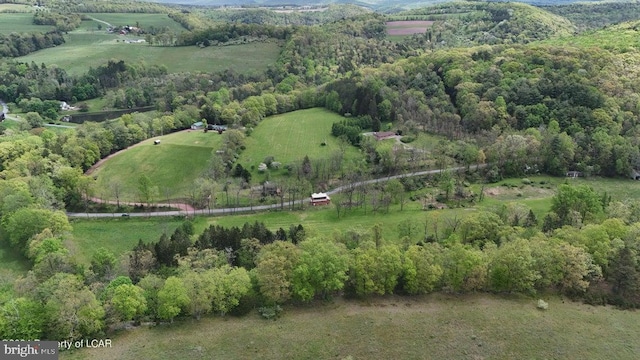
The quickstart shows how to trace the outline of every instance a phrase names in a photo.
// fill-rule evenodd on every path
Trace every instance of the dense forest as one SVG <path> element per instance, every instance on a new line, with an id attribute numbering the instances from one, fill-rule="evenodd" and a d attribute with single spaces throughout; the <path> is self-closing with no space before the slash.
<path id="1" fill-rule="evenodd" d="M 166 321 L 185 316 L 242 313 L 258 307 L 264 317 L 275 317 L 284 304 L 346 296 L 363 297 L 388 294 L 421 294 L 439 291 L 458 293 L 477 291 L 532 294 L 553 291 L 596 304 L 612 303 L 624 307 L 640 307 L 639 203 L 613 201 L 585 186 L 560 185 L 549 212 L 539 220 L 530 209 L 505 207 L 483 211 L 433 227 L 410 222 L 398 224 L 398 239 L 384 239 L 379 228 L 318 236 L 298 224 L 272 233 L 260 222 L 235 228 L 211 227 L 196 235 L 189 221 L 154 243 L 140 243 L 122 258 L 100 249 L 87 265 L 78 263 L 64 245 L 71 226 L 64 210 L 87 209 L 94 179 L 83 173 L 102 158 L 152 136 L 190 127 L 196 121 L 228 125 L 222 155 L 209 163 L 204 180 L 223 184 L 236 175 L 251 183 L 238 160 L 245 138 L 265 117 L 312 107 L 324 107 L 346 117 L 332 126 L 334 135 L 359 148 L 365 159 L 364 167 L 331 175 L 341 181 L 398 173 L 428 163 L 441 169 L 453 164 L 467 166 L 462 177 L 488 182 L 535 173 L 563 176 L 569 170 L 606 177 L 627 177 L 640 166 L 639 55 L 635 45 L 603 47 L 581 46 L 581 39 L 598 34 L 638 33 L 638 20 L 579 36 L 576 31 L 627 19 L 613 15 L 601 25 L 594 25 L 586 16 L 591 7 L 572 5 L 549 12 L 527 5 L 511 3 L 467 3 L 462 7 L 448 4 L 393 14 L 393 19 L 428 19 L 435 23 L 424 33 L 393 41 L 386 34 L 387 15 L 332 5 L 328 13 L 283 17 L 259 10 L 208 15 L 206 11 L 171 10 L 156 4 L 122 2 L 51 2 L 60 14 L 100 12 L 167 12 L 187 30 L 165 46 L 201 47 L 245 36 L 269 38 L 283 43 L 278 61 L 263 74 L 243 75 L 230 70 L 217 73 L 169 73 L 166 68 L 110 59 L 74 77 L 59 67 L 4 59 L 0 65 L 0 98 L 25 114 L 19 129 L 2 128 L 0 139 L 0 224 L 3 239 L 34 266 L 27 275 L 0 288 L 0 334 L 7 338 L 77 339 L 95 335 L 123 322 Z M 158 116 L 133 113 L 108 122 L 81 124 L 75 131 L 56 132 L 41 125 L 58 119 L 57 101 L 77 102 L 99 98 L 112 108 L 155 106 Z M 364 129 L 380 130 L 384 123 L 405 136 L 407 142 L 424 132 L 445 138 L 434 151 L 414 154 L 384 150 L 359 136 Z M 364 189 L 360 196 L 380 196 L 379 211 L 391 202 L 402 203 L 404 191 L 427 186 L 444 188 L 444 198 L 461 189 L 449 173 L 437 177 L 393 182 Z M 9 35 L 0 48 L 5 57 L 23 55 L 63 40 L 62 32 L 45 35 Z M 38 21 L 60 27 L 58 16 L 38 15 Z M 629 6 L 599 5 L 598 9 L 617 9 L 628 12 Z M 70 14 L 63 24 L 75 25 L 77 17 Z M 575 12 L 570 19 L 561 16 L 566 10 Z M 411 240 L 414 233 L 423 233 L 420 241 Z M 309 169 L 307 178 L 321 177 Z"/>

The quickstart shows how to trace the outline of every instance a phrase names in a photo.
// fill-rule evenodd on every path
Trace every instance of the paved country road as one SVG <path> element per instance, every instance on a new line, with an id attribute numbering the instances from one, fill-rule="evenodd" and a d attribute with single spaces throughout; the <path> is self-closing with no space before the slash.
<path id="1" fill-rule="evenodd" d="M 270 205 L 262 205 L 246 207 L 206 209 L 189 211 L 182 210 L 170 211 L 161 211 L 138 213 L 67 213 L 67 217 L 80 218 L 103 218 L 127 216 L 136 217 L 161 217 L 178 216 L 201 215 L 223 215 L 250 212 L 255 212 L 279 209 L 282 204 L 272 204 Z M 327 192 L 329 196 L 343 191 L 350 188 L 376 183 L 385 182 L 393 179 L 434 174 L 444 171 L 436 168 L 436 170 L 430 170 L 414 172 L 385 177 L 369 180 L 356 182 L 351 184 L 340 186 Z M 311 199 L 305 198 L 306 199 L 294 201 L 294 205 L 300 205 L 304 203 L 308 203 Z M 456 171 L 464 169 L 466 167 L 452 167 L 444 170 L 447 171 Z M 487 163 L 477 166 L 481 168 L 487 166 Z M 291 205 L 291 201 L 286 204 Z"/>

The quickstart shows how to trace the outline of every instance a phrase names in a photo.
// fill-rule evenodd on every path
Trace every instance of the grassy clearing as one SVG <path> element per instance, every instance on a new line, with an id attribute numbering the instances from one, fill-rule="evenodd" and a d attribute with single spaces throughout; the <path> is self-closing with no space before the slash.
<path id="1" fill-rule="evenodd" d="M 241 318 L 206 318 L 199 321 L 189 320 L 171 325 L 125 331 L 112 337 L 112 348 L 85 349 L 70 353 L 62 353 L 60 359 L 181 359 L 185 358 L 220 359 L 343 359 L 349 357 L 355 359 L 635 359 L 640 350 L 637 334 L 640 329 L 640 313 L 618 310 L 608 307 L 594 307 L 553 298 L 549 300 L 549 311 L 536 310 L 536 300 L 527 298 L 508 298 L 486 295 L 451 296 L 436 294 L 423 297 L 391 297 L 360 302 L 339 300 L 333 303 L 286 309 L 284 316 L 276 321 L 265 321 L 254 314 Z"/>
<path id="2" fill-rule="evenodd" d="M 43 25 L 33 25 L 33 14 L 29 13 L 0 13 L 0 33 L 5 34 L 9 34 L 14 32 L 18 33 L 33 32 L 45 32 L 53 30 L 53 26 Z M 1 11 L 4 8 L 0 8 Z"/>
<path id="3" fill-rule="evenodd" d="M 242 153 L 238 162 L 246 168 L 256 167 L 268 156 L 274 156 L 275 161 L 281 162 L 283 166 L 295 162 L 301 162 L 306 154 L 311 159 L 328 159 L 334 152 L 341 150 L 338 140 L 331 135 L 332 124 L 344 118 L 323 108 L 313 108 L 269 117 L 263 120 L 246 140 L 246 150 Z M 358 156 L 357 149 L 348 145 L 345 149 L 345 159 L 352 159 Z M 254 173 L 256 181 L 261 181 L 264 176 L 255 170 Z M 272 171 L 271 176 L 277 176 L 279 171 Z M 326 147 L 320 144 L 326 140 Z"/>
<path id="4" fill-rule="evenodd" d="M 558 185 L 566 183 L 573 185 L 587 185 L 593 188 L 597 192 L 601 194 L 606 193 L 611 196 L 613 201 L 635 200 L 640 199 L 640 181 L 624 178 L 610 178 L 592 177 L 571 179 L 562 177 L 540 176 L 527 177 L 534 183 L 531 185 L 524 185 L 521 179 L 508 179 L 488 186 L 495 187 L 499 187 L 506 189 L 505 184 L 510 185 L 510 190 L 504 190 L 497 196 L 498 199 L 519 198 L 517 199 L 530 198 L 551 197 L 555 189 Z M 523 195 L 516 195 L 521 192 Z"/>
<path id="5" fill-rule="evenodd" d="M 4 4 L 0 4 L 0 13 L 3 13 L 7 11 L 14 12 L 28 12 L 32 11 L 33 8 L 31 6 L 24 4 L 16 4 L 2 3 Z"/>
<path id="6" fill-rule="evenodd" d="M 413 20 L 408 21 L 388 21 L 386 24 L 387 33 L 390 35 L 400 35 L 409 36 L 415 34 L 424 34 L 427 28 L 433 24 L 433 21 Z"/>
<path id="7" fill-rule="evenodd" d="M 444 137 L 430 134 L 426 133 L 419 133 L 415 140 L 407 145 L 415 148 L 428 151 L 433 151 L 437 146 L 440 140 L 449 141 Z"/>
<path id="8" fill-rule="evenodd" d="M 72 239 L 65 244 L 80 263 L 88 264 L 93 253 L 102 246 L 118 256 L 132 249 L 141 240 L 146 243 L 157 241 L 163 233 L 171 235 L 176 228 L 181 225 L 184 219 L 178 218 L 166 218 L 159 221 L 155 218 L 117 218 L 87 221 L 83 220 L 75 220 L 72 224 L 73 228 Z M 198 234 L 203 231 L 205 225 L 204 218 L 194 220 L 194 226 Z"/>
<path id="9" fill-rule="evenodd" d="M 639 23 L 637 22 L 629 22 L 616 25 L 604 29 L 586 32 L 576 36 L 569 36 L 558 38 L 545 40 L 540 43 L 560 46 L 575 46 L 585 48 L 597 48 L 621 53 L 636 52 L 640 49 L 640 43 L 635 29 Z"/>
<path id="10" fill-rule="evenodd" d="M 493 184 L 485 185 L 485 201 L 472 206 L 467 203 L 465 207 L 449 209 L 424 211 L 420 201 L 407 202 L 401 212 L 399 204 L 390 206 L 389 212 L 372 212 L 371 205 L 367 205 L 366 210 L 361 208 L 348 211 L 338 216 L 335 206 L 309 207 L 301 211 L 273 211 L 251 214 L 230 215 L 198 219 L 197 234 L 208 225 L 241 226 L 247 222 L 263 221 L 273 232 L 279 228 L 288 229 L 290 225 L 302 224 L 310 236 L 318 235 L 329 236 L 351 230 L 367 232 L 376 224 L 380 224 L 383 230 L 383 239 L 390 241 L 398 241 L 399 235 L 398 224 L 410 219 L 416 228 L 411 240 L 416 241 L 422 238 L 426 230 L 429 235 L 434 234 L 437 225 L 439 236 L 447 228 L 449 219 L 460 218 L 479 210 L 493 210 L 509 203 L 520 203 L 532 209 L 538 219 L 542 220 L 551 207 L 551 201 L 558 185 L 568 181 L 574 184 L 588 184 L 600 193 L 606 192 L 612 196 L 612 200 L 640 199 L 640 182 L 631 180 L 594 178 L 568 180 L 564 178 L 556 178 L 545 176 L 528 177 L 533 183 L 529 185 L 522 184 L 522 179 L 509 179 Z M 83 236 L 86 240 L 86 245 L 91 248 L 97 247 L 99 243 L 91 233 L 91 221 L 83 220 L 87 231 Z M 475 183 L 470 189 L 476 192 L 480 191 L 481 185 Z M 436 193 L 437 189 L 422 189 L 421 193 Z M 130 229 L 131 236 L 137 239 L 136 229 Z M 339 200 L 339 195 L 335 195 L 334 202 Z M 162 223 L 163 219 L 150 220 Z M 116 222 L 111 224 L 114 228 L 118 226 Z M 287 205 L 285 198 L 285 210 Z"/>
<path id="11" fill-rule="evenodd" d="M 23 275 L 30 269 L 30 265 L 23 256 L 13 251 L 5 241 L 0 240 L 0 285 L 6 282 L 11 284 L 18 276 Z"/>
<path id="12" fill-rule="evenodd" d="M 102 111 L 108 109 L 106 105 L 106 99 L 103 97 L 99 98 L 93 99 L 83 101 L 79 103 L 73 104 L 72 105 L 76 106 L 82 103 L 86 104 L 89 108 L 88 112 L 97 112 Z M 64 113 L 72 115 L 75 114 L 80 114 L 84 113 L 79 110 L 75 110 L 66 112 Z"/>
<path id="13" fill-rule="evenodd" d="M 93 30 L 98 23 L 94 21 L 83 21 L 83 26 L 65 36 L 66 43 L 56 47 L 38 51 L 17 59 L 24 62 L 29 62 L 33 61 L 37 64 L 56 65 L 64 69 L 69 73 L 75 75 L 86 72 L 89 68 L 104 64 L 109 60 L 123 60 L 128 63 L 166 66 L 169 72 L 216 72 L 230 69 L 243 74 L 264 72 L 268 65 L 276 61 L 280 50 L 278 43 L 274 42 L 254 43 L 230 46 L 210 47 L 201 49 L 194 46 L 182 47 L 159 47 L 141 43 L 125 43 L 124 40 L 145 39 L 141 36 L 109 34 L 105 31 Z"/>
<path id="14" fill-rule="evenodd" d="M 107 199 L 115 199 L 111 189 L 111 184 L 118 183 L 122 185 L 121 201 L 139 201 L 138 186 L 138 178 L 145 173 L 151 179 L 154 186 L 158 186 L 159 193 L 157 199 L 164 202 L 166 198 L 173 199 L 186 197 L 196 178 L 200 176 L 212 154 L 212 150 L 220 146 L 223 137 L 214 132 L 192 131 L 188 130 L 146 140 L 139 144 L 109 159 L 92 174 L 97 177 L 97 188 L 103 190 L 98 193 L 99 197 Z M 161 139 L 162 143 L 154 146 L 154 139 Z"/>

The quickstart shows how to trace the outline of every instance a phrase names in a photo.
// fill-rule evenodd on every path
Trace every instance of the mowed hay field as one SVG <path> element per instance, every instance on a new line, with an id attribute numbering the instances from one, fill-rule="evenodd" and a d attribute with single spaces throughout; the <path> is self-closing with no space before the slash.
<path id="1" fill-rule="evenodd" d="M 53 30 L 54 26 L 42 25 L 33 25 L 33 13 L 0 13 L 0 34 L 20 33 L 29 32 L 47 32 Z M 0 11 L 6 9 L 1 6 L 9 4 L 0 4 Z"/>
<path id="2" fill-rule="evenodd" d="M 10 14 L 14 12 L 29 12 L 33 10 L 33 7 L 29 5 L 23 4 L 15 4 L 3 3 L 1 4 L 0 5 L 0 16 L 4 15 L 5 14 Z"/>
<path id="3" fill-rule="evenodd" d="M 228 317 L 208 317 L 199 321 L 191 320 L 149 328 L 132 329 L 111 336 L 113 347 L 87 349 L 59 355 L 62 360 L 97 359 L 234 359 L 503 359 L 637 359 L 640 349 L 637 335 L 640 331 L 640 312 L 618 310 L 608 307 L 595 307 L 558 299 L 547 299 L 550 307 L 546 312 L 536 308 L 537 299 L 527 298 L 506 298 L 484 294 L 457 296 L 436 294 L 422 297 L 393 297 L 372 299 L 365 302 L 338 300 L 332 303 L 296 308 L 286 307 L 282 317 L 275 321 L 263 320 L 253 313 L 242 318 Z"/>
<path id="4" fill-rule="evenodd" d="M 185 220 L 178 218 L 164 218 L 160 221 L 156 218 L 147 218 L 133 217 L 129 218 L 115 217 L 89 221 L 76 220 L 72 222 L 73 229 L 72 238 L 64 244 L 80 264 L 89 265 L 92 256 L 100 247 L 104 247 L 118 257 L 134 248 L 141 239 L 145 243 L 158 241 L 161 235 L 165 233 L 170 236 Z M 205 218 L 198 218 L 193 221 L 198 234 L 204 230 L 205 224 Z M 0 251 L 0 260 L 3 255 Z"/>
<path id="5" fill-rule="evenodd" d="M 480 210 L 493 211 L 508 203 L 520 203 L 532 209 L 540 222 L 551 208 L 552 197 L 556 192 L 558 185 L 564 183 L 567 179 L 544 176 L 536 176 L 528 178 L 533 182 L 530 186 L 522 184 L 522 179 L 508 179 L 497 183 L 485 185 L 485 200 L 473 205 L 467 204 L 462 208 L 423 211 L 421 201 L 408 201 L 401 212 L 399 204 L 391 205 L 388 212 L 380 211 L 373 213 L 369 203 L 366 209 L 343 210 L 339 217 L 334 205 L 314 207 L 308 206 L 303 210 L 289 211 L 268 211 L 257 213 L 195 218 L 195 229 L 198 236 L 208 225 L 218 225 L 227 227 L 236 226 L 241 227 L 245 222 L 263 221 L 269 229 L 275 232 L 280 228 L 287 230 L 290 225 L 302 224 L 308 236 L 331 236 L 335 233 L 342 233 L 353 230 L 363 234 L 369 233 L 374 225 L 380 224 L 382 229 L 382 237 L 385 242 L 400 242 L 398 225 L 406 221 L 412 222 L 415 228 L 409 241 L 416 242 L 423 238 L 426 230 L 427 235 L 434 235 L 437 229 L 440 237 L 453 218 L 461 219 Z M 165 223 L 174 221 L 170 218 L 156 218 L 144 219 L 132 218 L 128 221 L 74 219 L 73 227 L 74 244 L 68 246 L 80 249 L 95 249 L 108 243 L 108 248 L 118 255 L 130 249 L 140 239 L 146 242 L 155 241 L 162 231 L 150 233 L 146 230 L 146 226 L 164 229 Z M 612 197 L 612 201 L 637 200 L 640 195 L 640 181 L 621 179 L 588 178 L 569 180 L 574 185 L 584 184 L 592 187 L 600 194 L 605 192 Z M 344 200 L 343 195 L 337 194 L 331 197 L 335 202 Z M 436 193 L 437 189 L 422 189 L 420 193 Z M 475 184 L 470 188 L 476 192 L 480 190 L 481 185 Z M 284 209 L 289 209 L 288 194 L 285 198 Z M 127 235 L 121 239 L 115 234 L 120 232 Z M 78 250 L 90 255 L 93 250 Z M 137 221 L 142 221 L 145 225 L 137 226 Z"/>
<path id="6" fill-rule="evenodd" d="M 419 20 L 415 21 L 388 21 L 386 24 L 387 29 L 387 33 L 390 39 L 395 40 L 401 40 L 406 37 L 410 36 L 414 34 L 424 34 L 427 28 L 433 24 L 433 21 L 426 21 Z"/>
<path id="7" fill-rule="evenodd" d="M 143 36 L 113 34 L 106 31 L 106 25 L 102 24 L 102 30 L 97 30 L 98 21 L 83 21 L 80 28 L 65 35 L 66 44 L 38 51 L 17 59 L 24 62 L 29 62 L 33 61 L 37 64 L 55 65 L 66 70 L 70 74 L 75 75 L 85 73 L 89 68 L 105 64 L 110 60 L 123 60 L 127 63 L 165 66 L 169 72 L 211 72 L 224 71 L 230 69 L 242 74 L 257 73 L 265 71 L 269 65 L 275 62 L 280 52 L 280 45 L 276 42 L 258 42 L 239 45 L 199 48 L 195 46 L 169 47 L 151 46 L 145 43 L 126 43 L 125 40 L 145 39 Z M 135 19 L 132 14 L 124 14 L 128 18 Z M 159 19 L 150 16 L 147 21 Z M 167 18 L 174 23 L 173 27 L 180 25 Z M 162 15 L 145 14 L 157 17 Z M 117 18 L 117 14 L 109 14 Z"/>
<path id="8" fill-rule="evenodd" d="M 151 180 L 153 186 L 157 186 L 159 192 L 155 202 L 164 202 L 168 199 L 186 198 L 196 178 L 200 176 L 205 169 L 213 151 L 219 148 L 222 142 L 222 136 L 215 132 L 205 133 L 201 130 L 186 130 L 180 132 L 148 139 L 109 158 L 91 174 L 96 180 L 97 196 L 103 199 L 116 200 L 112 190 L 114 183 L 121 184 L 120 201 L 139 201 L 138 182 L 141 175 L 147 175 Z M 160 145 L 153 145 L 156 139 L 161 139 Z"/>
<path id="9" fill-rule="evenodd" d="M 332 124 L 344 118 L 339 115 L 322 108 L 312 108 L 269 117 L 260 122 L 260 123 L 246 140 L 246 150 L 242 152 L 238 162 L 246 168 L 253 166 L 257 169 L 258 165 L 268 156 L 273 156 L 277 162 L 281 162 L 283 166 L 295 162 L 301 162 L 306 154 L 311 159 L 327 159 L 335 152 L 340 150 L 339 141 L 331 135 Z M 358 150 L 352 146 L 346 146 L 345 151 L 345 159 L 352 159 L 358 156 Z M 326 140 L 326 147 L 320 144 Z"/>

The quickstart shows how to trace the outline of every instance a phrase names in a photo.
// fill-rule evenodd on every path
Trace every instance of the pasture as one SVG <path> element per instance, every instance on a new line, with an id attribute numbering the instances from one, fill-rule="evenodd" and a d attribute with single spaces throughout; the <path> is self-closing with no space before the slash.
<path id="1" fill-rule="evenodd" d="M 492 184 L 485 185 L 485 196 L 482 202 L 474 204 L 464 203 L 465 207 L 425 211 L 421 201 L 408 201 L 401 212 L 399 204 L 391 205 L 388 212 L 382 211 L 373 212 L 370 204 L 365 207 L 342 211 L 339 216 L 334 204 L 339 201 L 344 201 L 344 195 L 337 194 L 332 196 L 333 204 L 328 206 L 311 207 L 307 205 L 305 210 L 287 211 L 274 210 L 252 214 L 243 214 L 196 218 L 196 235 L 209 225 L 234 226 L 241 226 L 246 222 L 263 221 L 271 231 L 275 231 L 279 228 L 288 229 L 290 225 L 303 224 L 308 235 L 334 236 L 351 230 L 364 234 L 369 233 L 372 227 L 377 224 L 381 225 L 383 241 L 396 242 L 399 238 L 398 223 L 407 222 L 413 225 L 411 241 L 418 242 L 425 234 L 442 236 L 450 221 L 455 218 L 459 219 L 478 210 L 495 210 L 504 204 L 519 203 L 533 210 L 538 220 L 542 220 L 551 207 L 551 199 L 558 185 L 566 181 L 575 184 L 586 184 L 591 186 L 599 193 L 606 193 L 611 196 L 613 201 L 635 200 L 640 199 L 640 182 L 626 179 L 579 178 L 575 179 L 556 178 L 545 176 L 534 176 L 529 178 L 533 184 L 524 185 L 521 179 L 509 179 Z M 78 248 L 95 249 L 106 242 L 100 237 L 101 233 L 107 234 L 117 232 L 122 223 L 118 221 L 86 220 L 76 219 L 74 223 L 74 238 L 83 244 Z M 140 228 L 133 226 L 127 229 L 127 238 L 112 250 L 118 255 L 133 247 L 139 238 L 145 241 L 156 241 L 161 231 L 151 236 Z M 429 198 L 439 191 L 434 188 L 426 188 L 416 192 Z M 162 218 L 152 218 L 144 221 L 161 226 L 168 220 Z M 93 224 L 98 224 L 102 229 L 96 235 L 92 232 Z M 474 184 L 469 188 L 477 193 L 481 189 L 481 184 Z M 283 208 L 288 209 L 286 197 Z"/>
<path id="2" fill-rule="evenodd" d="M 417 20 L 413 21 L 390 21 L 386 23 L 388 35 L 411 35 L 415 34 L 424 33 L 428 27 L 430 27 L 433 23 L 433 21 L 428 21 Z"/>
<path id="3" fill-rule="evenodd" d="M 296 162 L 301 163 L 306 154 L 311 159 L 327 159 L 337 151 L 341 151 L 340 142 L 331 135 L 332 124 L 344 118 L 323 108 L 312 108 L 269 117 L 263 120 L 245 140 L 246 147 L 238 161 L 246 168 L 257 167 L 268 156 L 272 156 L 284 166 Z M 358 158 L 358 150 L 350 145 L 343 147 L 345 160 Z M 261 182 L 264 175 L 254 171 L 256 182 Z M 270 170 L 272 174 L 277 176 L 279 172 Z M 326 142 L 326 146 L 321 146 L 322 142 Z"/>
<path id="4" fill-rule="evenodd" d="M 264 72 L 269 64 L 275 63 L 280 51 L 280 46 L 275 42 L 256 42 L 248 44 L 214 47 L 199 48 L 194 46 L 178 47 L 167 47 L 151 46 L 145 43 L 128 43 L 124 40 L 144 39 L 144 36 L 108 34 L 103 24 L 103 30 L 96 30 L 98 23 L 94 21 L 84 21 L 80 28 L 65 35 L 65 44 L 52 48 L 41 50 L 16 59 L 27 63 L 33 61 L 38 64 L 43 63 L 48 66 L 56 65 L 72 75 L 84 74 L 89 68 L 104 64 L 109 60 L 123 60 L 127 63 L 165 66 L 170 73 L 183 72 L 216 72 L 231 69 L 238 73 L 246 74 Z"/>
<path id="5" fill-rule="evenodd" d="M 123 331 L 111 336 L 114 345 L 109 348 L 88 348 L 60 355 L 61 360 L 100 359 L 181 359 L 186 357 L 201 359 L 486 359 L 635 359 L 640 351 L 637 335 L 640 330 L 640 313 L 601 306 L 595 307 L 554 298 L 545 299 L 549 304 L 549 310 L 543 311 L 536 309 L 537 298 L 506 297 L 484 294 L 473 294 L 461 296 L 433 294 L 420 297 L 398 297 L 373 298 L 362 301 L 339 299 L 335 301 L 285 309 L 282 317 L 275 321 L 264 320 L 254 313 L 241 318 L 233 317 L 206 317 L 199 321 L 187 320 L 168 325 L 145 327 Z"/>
<path id="6" fill-rule="evenodd" d="M 146 243 L 157 241 L 163 233 L 171 235 L 184 220 L 179 218 L 166 218 L 159 222 L 157 218 L 127 218 L 115 217 L 111 218 L 89 221 L 72 221 L 73 230 L 72 238 L 64 244 L 75 257 L 80 264 L 89 264 L 92 256 L 97 249 L 103 247 L 110 251 L 118 257 L 131 249 L 141 240 Z M 197 232 L 202 232 L 204 228 L 204 219 L 197 219 L 193 222 Z"/>
<path id="7" fill-rule="evenodd" d="M 212 151 L 220 146 L 223 138 L 218 133 L 193 130 L 187 130 L 148 139 L 106 160 L 104 164 L 96 169 L 92 174 L 96 179 L 97 197 L 115 200 L 113 190 L 113 184 L 119 184 L 121 188 L 120 201 L 139 201 L 138 180 L 143 173 L 150 178 L 153 186 L 158 186 L 158 193 L 155 197 L 155 202 L 164 202 L 168 199 L 186 198 L 196 178 L 200 176 L 212 155 Z M 154 146 L 154 139 L 161 139 L 161 144 Z"/>
<path id="8" fill-rule="evenodd" d="M 19 4 L 3 3 L 1 4 L 0 5 L 0 13 L 6 13 L 25 12 L 29 12 L 33 10 L 33 7 L 29 5 L 23 4 Z"/>
<path id="9" fill-rule="evenodd" d="M 33 14 L 29 13 L 0 13 L 0 34 L 36 32 L 45 32 L 53 30 L 54 26 L 42 25 L 33 25 Z M 0 4 L 0 6 L 7 5 L 9 4 Z M 2 10 L 1 6 L 0 11 Z"/>

